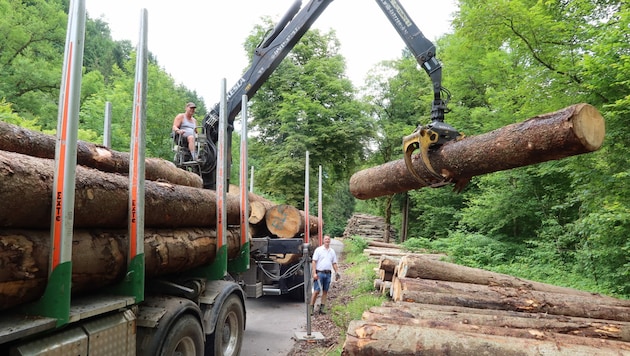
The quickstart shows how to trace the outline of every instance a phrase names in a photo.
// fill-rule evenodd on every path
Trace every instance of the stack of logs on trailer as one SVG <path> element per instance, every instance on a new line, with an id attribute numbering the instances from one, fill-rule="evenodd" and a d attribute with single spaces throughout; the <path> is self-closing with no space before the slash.
<path id="1" fill-rule="evenodd" d="M 381 249 L 384 253 L 378 260 L 378 278 L 374 284 L 376 289 L 391 299 L 378 307 L 373 307 L 363 313 L 362 320 L 350 321 L 342 355 L 603 355 L 630 355 L 630 301 L 568 288 L 556 286 L 441 261 L 441 255 L 397 252 L 395 245 L 370 241 L 371 248 Z"/>
<path id="2" fill-rule="evenodd" d="M 44 293 L 49 268 L 50 230 L 54 173 L 55 137 L 0 121 L 0 200 L 5 204 L 0 213 L 0 310 L 36 300 Z M 79 140 L 77 148 L 77 159 L 72 262 L 72 293 L 89 292 L 120 281 L 126 272 L 128 210 L 129 154 Z M 212 190 L 202 189 L 202 179 L 195 174 L 176 168 L 172 162 L 156 158 L 147 158 L 145 162 L 145 213 L 144 218 L 145 266 L 147 278 L 182 272 L 211 263 L 216 257 L 216 193 Z M 252 238 L 263 236 L 289 238 L 298 236 L 304 232 L 304 213 L 296 208 L 281 204 L 275 204 L 251 192 L 248 197 L 253 207 L 250 216 L 250 230 Z M 237 190 L 232 185 L 226 199 L 228 231 L 228 259 L 237 257 L 240 247 L 240 201 Z M 309 216 L 310 234 L 314 235 L 318 233 L 317 217 Z"/>

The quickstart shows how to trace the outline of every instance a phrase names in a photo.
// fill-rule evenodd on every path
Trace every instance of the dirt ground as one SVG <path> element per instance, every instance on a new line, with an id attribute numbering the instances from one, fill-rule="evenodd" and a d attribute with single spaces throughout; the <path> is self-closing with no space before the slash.
<path id="1" fill-rule="evenodd" d="M 331 317 L 330 307 L 335 305 L 346 304 L 349 298 L 349 294 L 355 287 L 349 278 L 343 278 L 344 272 L 348 265 L 342 262 L 338 264 L 342 277 L 338 282 L 333 283 L 328 294 L 327 308 L 329 312 L 324 315 L 315 313 L 311 319 L 311 332 L 319 332 L 324 336 L 325 340 L 310 341 L 296 340 L 294 347 L 286 356 L 302 356 L 325 355 L 330 355 L 332 351 L 342 346 L 344 340 L 342 340 L 340 335 L 345 331 L 336 326 Z"/>

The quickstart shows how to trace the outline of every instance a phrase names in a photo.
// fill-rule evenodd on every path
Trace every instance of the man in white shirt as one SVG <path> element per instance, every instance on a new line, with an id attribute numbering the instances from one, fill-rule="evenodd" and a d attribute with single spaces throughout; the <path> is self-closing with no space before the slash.
<path id="1" fill-rule="evenodd" d="M 323 241 L 323 245 L 316 248 L 313 254 L 312 261 L 312 274 L 314 281 L 314 290 L 310 305 L 312 311 L 314 311 L 315 302 L 321 289 L 322 294 L 319 312 L 321 314 L 326 314 L 325 305 L 327 296 L 333 273 L 335 274 L 335 279 L 339 278 L 337 261 L 337 257 L 334 249 L 330 248 L 331 237 L 325 234 Z"/>

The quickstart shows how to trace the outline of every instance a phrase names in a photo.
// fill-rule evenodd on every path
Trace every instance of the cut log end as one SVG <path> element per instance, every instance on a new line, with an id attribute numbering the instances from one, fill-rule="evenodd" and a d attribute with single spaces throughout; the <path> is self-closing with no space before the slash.
<path id="1" fill-rule="evenodd" d="M 602 146 L 605 135 L 605 123 L 603 117 L 596 108 L 588 104 L 581 104 L 576 106 L 576 110 L 575 114 L 572 118 L 573 130 L 575 134 L 586 149 L 590 151 L 596 151 Z"/>

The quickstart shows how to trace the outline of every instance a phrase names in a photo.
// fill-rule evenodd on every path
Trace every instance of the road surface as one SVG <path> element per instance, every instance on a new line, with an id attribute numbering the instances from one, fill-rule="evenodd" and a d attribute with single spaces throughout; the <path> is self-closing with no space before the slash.
<path id="1" fill-rule="evenodd" d="M 250 298 L 246 300 L 247 319 L 241 355 L 248 356 L 275 356 L 286 355 L 293 347 L 296 341 L 295 334 L 306 332 L 306 306 L 303 300 L 294 300 L 287 296 L 265 296 L 256 299 Z M 343 249 L 343 243 L 335 239 L 331 239 L 331 245 L 339 258 Z"/>

